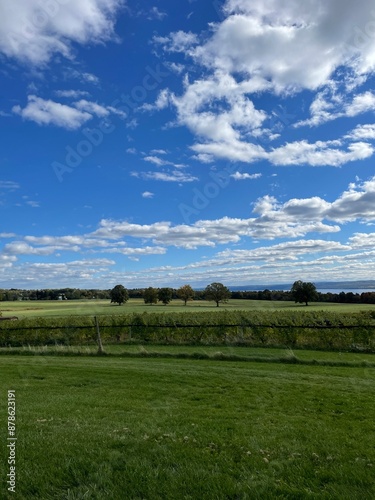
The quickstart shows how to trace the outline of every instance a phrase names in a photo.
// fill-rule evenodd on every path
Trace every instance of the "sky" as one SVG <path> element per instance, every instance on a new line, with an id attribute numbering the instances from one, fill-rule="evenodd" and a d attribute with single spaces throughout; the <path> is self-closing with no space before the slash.
<path id="1" fill-rule="evenodd" d="M 0 288 L 111 288 L 119 283 L 128 288 L 191 285 L 198 288 L 219 280 L 227 286 L 286 283 L 375 279 L 375 120 L 375 7 L 366 0 L 218 0 L 203 2 L 191 0 L 0 0 Z"/>

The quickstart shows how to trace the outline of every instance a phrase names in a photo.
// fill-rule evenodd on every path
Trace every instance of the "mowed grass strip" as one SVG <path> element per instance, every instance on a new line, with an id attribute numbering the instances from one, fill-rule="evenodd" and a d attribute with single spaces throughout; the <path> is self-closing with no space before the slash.
<path id="1" fill-rule="evenodd" d="M 196 499 L 333 498 L 375 499 L 375 429 L 375 369 L 244 363 L 199 360 L 50 357 L 2 356 L 1 361 L 1 387 L 3 396 L 8 389 L 16 389 L 17 415 L 17 498 L 70 499 Z M 3 447 L 1 469 L 3 473 L 1 498 L 8 498 L 5 486 L 6 452 Z M 6 399 L 0 407 L 0 421 L 6 422 Z M 6 443 L 6 425 L 0 427 L 1 442 Z"/>
<path id="2" fill-rule="evenodd" d="M 104 352 L 99 355 L 111 357 L 160 358 L 191 359 L 252 362 L 269 362 L 329 366 L 367 367 L 375 368 L 375 354 L 371 353 L 336 352 L 299 349 L 265 347 L 267 348 L 228 346 L 223 345 L 217 346 L 161 345 L 124 344 L 106 344 Z M 72 346 L 56 345 L 13 347 L 0 348 L 0 355 L 45 356 L 98 356 L 98 346 L 94 344 L 83 346 Z"/>

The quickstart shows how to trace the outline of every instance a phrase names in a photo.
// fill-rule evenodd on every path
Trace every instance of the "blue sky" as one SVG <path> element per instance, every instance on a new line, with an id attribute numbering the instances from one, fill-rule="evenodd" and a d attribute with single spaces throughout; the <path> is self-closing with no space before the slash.
<path id="1" fill-rule="evenodd" d="M 374 267 L 375 219 L 374 123 L 375 99 L 375 11 L 367 1 L 347 2 L 340 0 L 231 0 L 210 2 L 158 0 L 153 2 L 110 0 L 0 0 L 1 133 L 0 168 L 0 288 L 110 288 L 119 282 L 128 288 L 148 286 L 204 286 L 216 280 L 228 285 L 291 283 L 298 279 L 313 281 L 375 279 Z"/>

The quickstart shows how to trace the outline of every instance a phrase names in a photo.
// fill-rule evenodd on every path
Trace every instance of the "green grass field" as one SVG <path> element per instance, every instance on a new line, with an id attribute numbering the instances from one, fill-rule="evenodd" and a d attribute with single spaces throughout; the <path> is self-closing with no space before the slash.
<path id="1" fill-rule="evenodd" d="M 375 465 L 375 370 L 370 368 L 289 365 L 285 364 L 172 359 L 138 359 L 98 357 L 13 356 L 1 356 L 1 378 L 0 437 L 2 444 L 2 479 L 0 497 L 23 499 L 206 499 L 375 499 Z M 6 461 L 6 393 L 10 388 L 16 391 L 17 416 L 16 427 L 17 493 L 8 495 L 5 487 Z M 327 356 L 332 360 L 342 359 L 338 353 L 310 353 L 305 350 L 303 356 Z M 345 360 L 368 359 L 372 356 L 345 354 Z M 264 356 L 279 355 L 280 351 L 263 349 Z"/>
<path id="2" fill-rule="evenodd" d="M 2 481 L 0 487 L 0 499 L 121 499 L 158 500 L 171 499 L 244 500 L 281 498 L 288 499 L 375 499 L 375 354 L 227 346 L 152 345 L 110 344 L 105 345 L 106 356 L 97 356 L 95 344 L 5 347 L 0 349 L 0 428 Z M 319 303 L 307 307 L 288 302 L 232 300 L 218 308 L 213 304 L 202 301 L 190 303 L 185 307 L 178 300 L 167 306 L 159 305 L 147 306 L 140 300 L 131 300 L 124 306 L 111 305 L 109 301 L 23 302 L 0 303 L 4 316 L 15 315 L 22 318 L 82 316 L 151 312 L 246 310 L 268 310 L 354 312 L 374 310 L 375 306 Z M 8 471 L 7 390 L 16 392 L 16 494 L 7 492 L 6 483 Z"/>
<path id="3" fill-rule="evenodd" d="M 0 309 L 5 317 L 15 315 L 21 318 L 42 316 L 97 315 L 107 315 L 140 312 L 174 312 L 195 311 L 232 310 L 303 310 L 327 310 L 337 312 L 352 312 L 366 310 L 375 310 L 375 305 L 359 304 L 317 303 L 312 303 L 308 306 L 297 304 L 293 302 L 245 300 L 232 299 L 226 304 L 221 304 L 218 309 L 213 302 L 199 301 L 189 302 L 185 308 L 181 300 L 173 300 L 167 307 L 161 304 L 151 305 L 145 305 L 142 299 L 131 299 L 124 305 L 120 306 L 112 304 L 107 300 L 49 301 L 28 301 L 0 302 Z"/>

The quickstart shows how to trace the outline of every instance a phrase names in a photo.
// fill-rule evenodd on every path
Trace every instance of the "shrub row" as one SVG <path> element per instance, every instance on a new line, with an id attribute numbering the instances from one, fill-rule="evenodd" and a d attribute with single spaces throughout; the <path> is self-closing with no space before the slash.
<path id="1" fill-rule="evenodd" d="M 101 335 L 103 343 L 132 341 L 137 342 L 191 344 L 238 344 L 258 346 L 282 346 L 320 349 L 363 350 L 375 353 L 375 312 L 347 313 L 338 313 L 322 311 L 305 312 L 283 311 L 218 311 L 210 313 L 156 313 L 130 314 L 98 317 Z M 30 318 L 17 321 L 1 321 L 0 326 L 0 346 L 51 345 L 82 345 L 94 343 L 96 338 L 95 322 L 93 317 L 81 316 L 54 318 Z"/>

